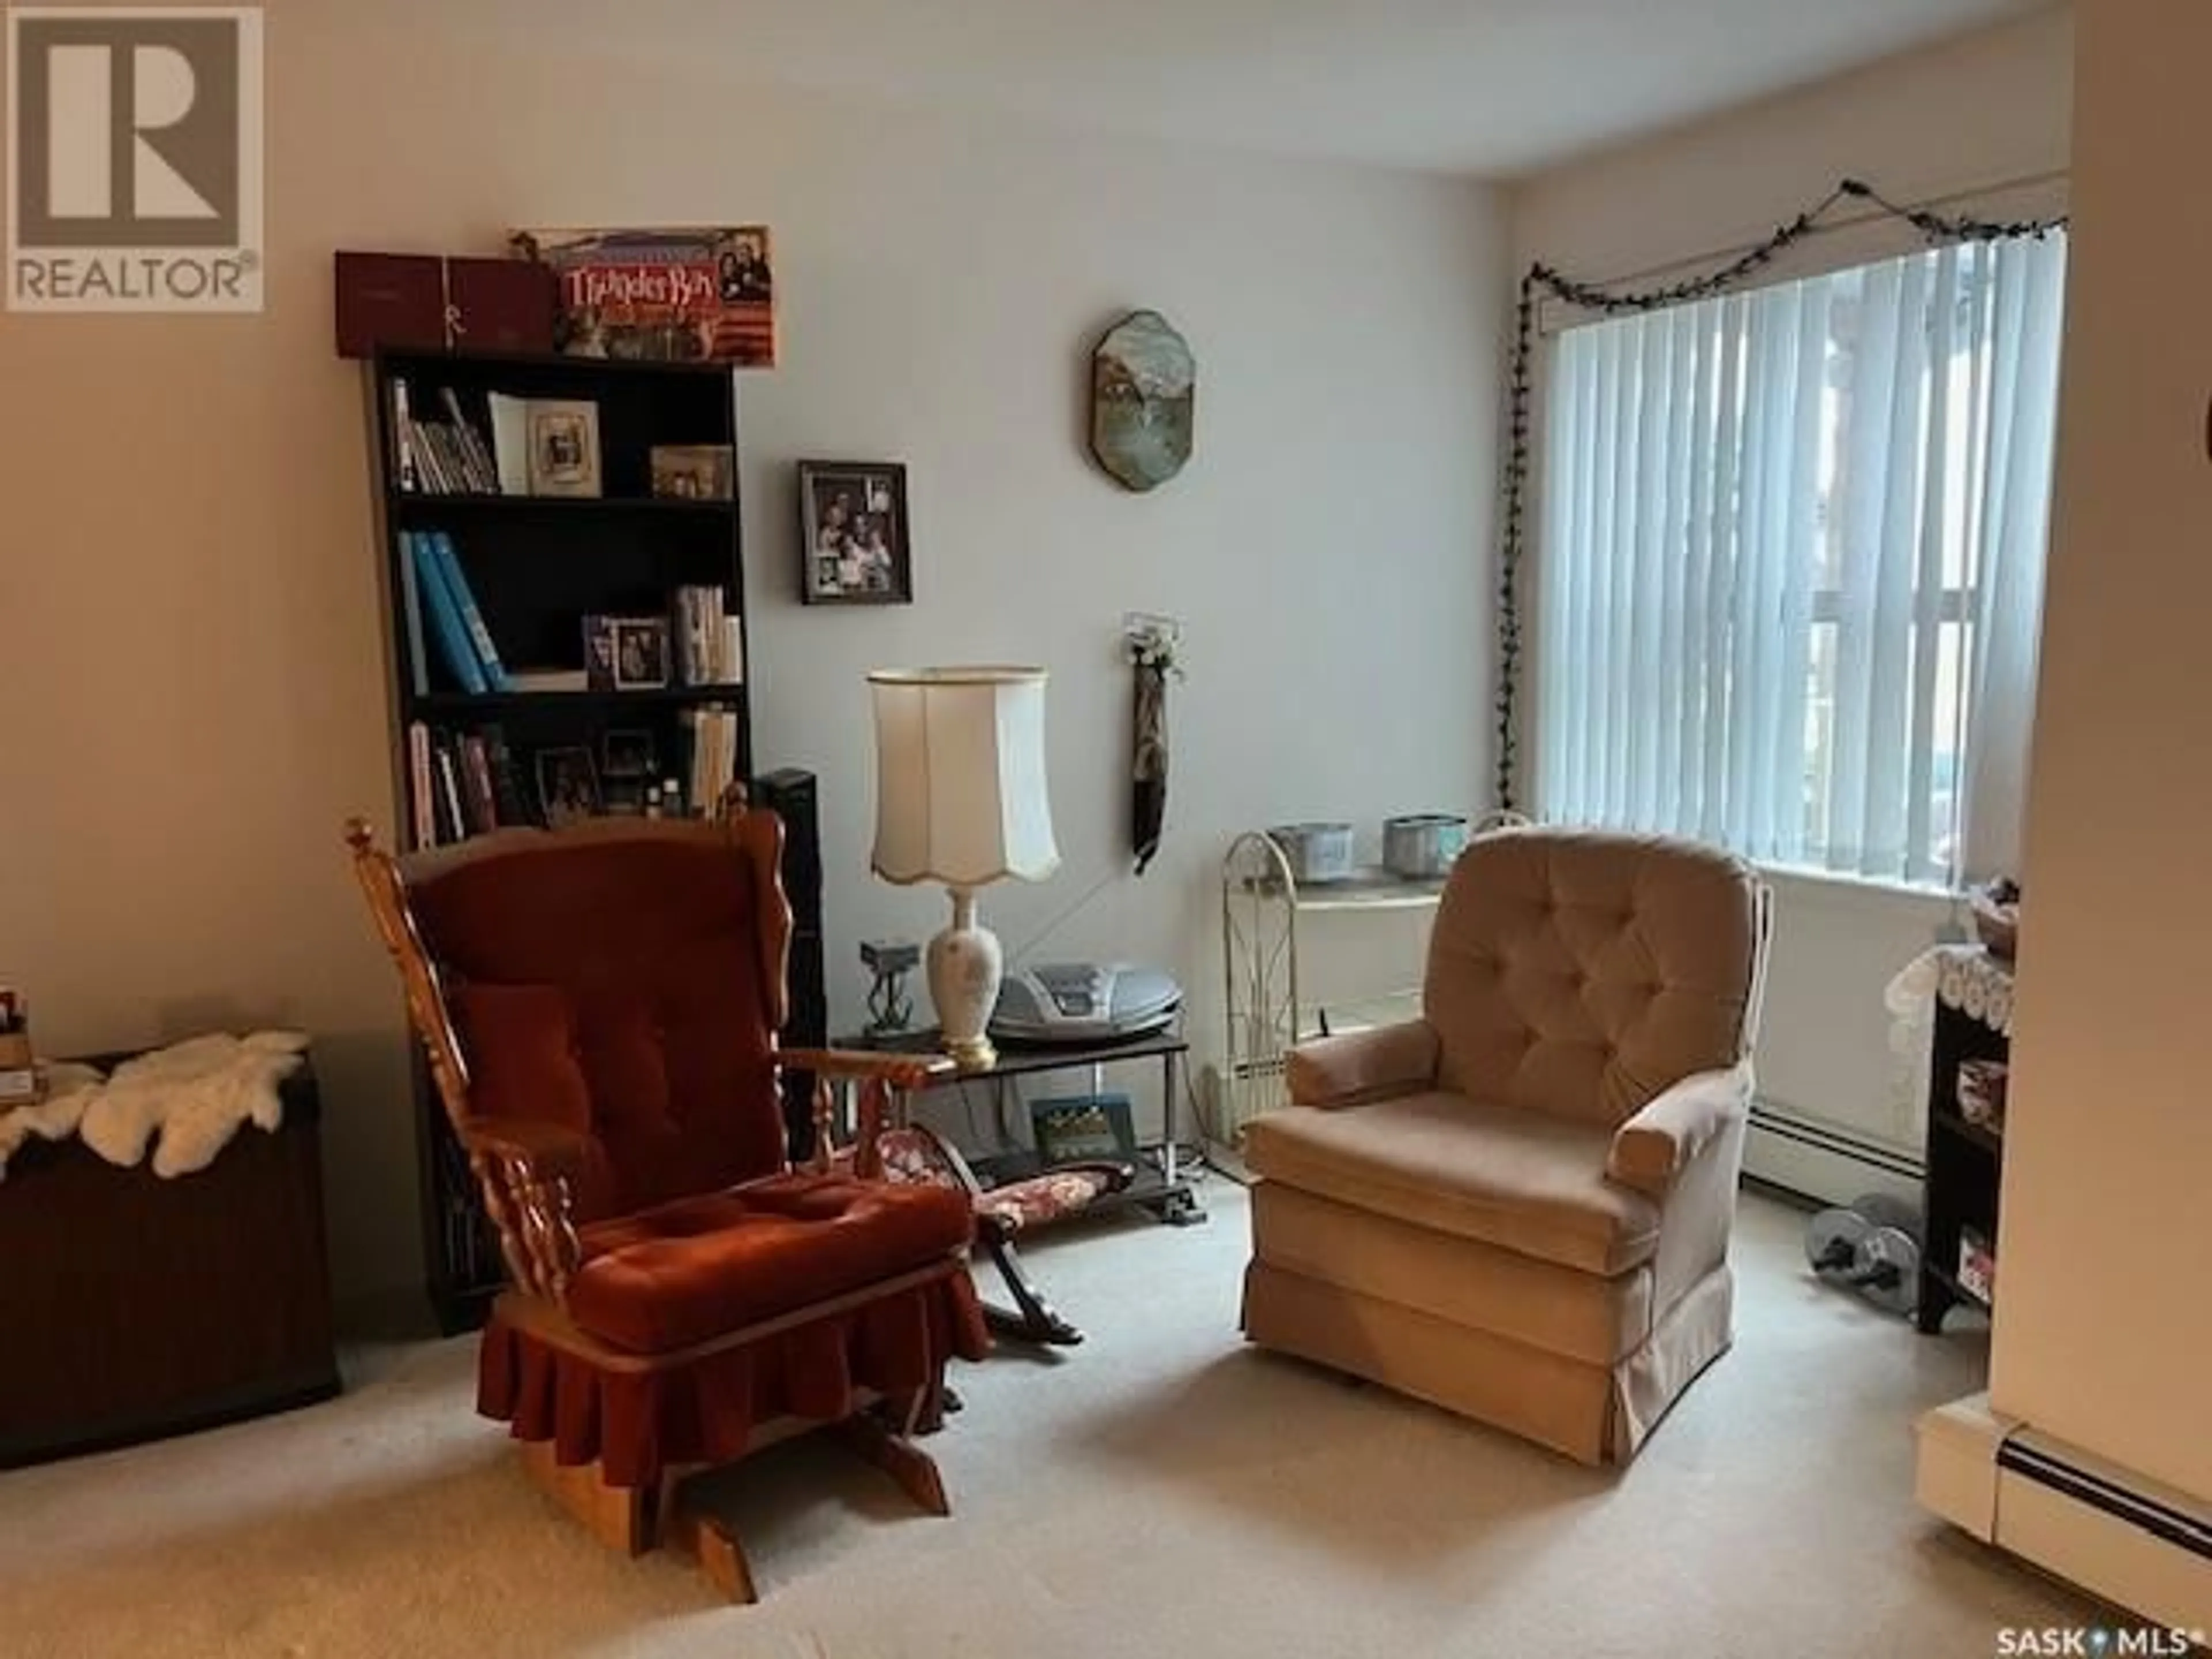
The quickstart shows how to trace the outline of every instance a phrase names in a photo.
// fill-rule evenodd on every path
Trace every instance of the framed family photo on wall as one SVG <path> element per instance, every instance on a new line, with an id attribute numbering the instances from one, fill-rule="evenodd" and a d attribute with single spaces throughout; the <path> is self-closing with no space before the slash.
<path id="1" fill-rule="evenodd" d="M 912 558 L 904 466 L 895 463 L 801 461 L 798 466 L 802 556 L 801 597 L 805 604 L 906 604 L 913 601 Z"/>

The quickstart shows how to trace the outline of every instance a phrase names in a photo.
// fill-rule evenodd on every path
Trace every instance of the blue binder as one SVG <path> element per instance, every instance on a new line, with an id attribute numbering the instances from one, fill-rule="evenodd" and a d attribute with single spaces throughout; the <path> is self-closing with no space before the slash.
<path id="1" fill-rule="evenodd" d="M 494 642 L 468 584 L 450 536 L 443 532 L 423 532 L 433 544 L 449 592 L 455 605 L 489 691 L 504 692 L 509 689 L 508 680 Z"/>
<path id="2" fill-rule="evenodd" d="M 448 587 L 442 562 L 429 532 L 402 532 L 402 542 L 417 574 L 417 584 L 428 610 L 440 651 L 454 678 L 471 695 L 483 695 L 489 688 L 484 672 L 475 653 L 461 611 Z"/>

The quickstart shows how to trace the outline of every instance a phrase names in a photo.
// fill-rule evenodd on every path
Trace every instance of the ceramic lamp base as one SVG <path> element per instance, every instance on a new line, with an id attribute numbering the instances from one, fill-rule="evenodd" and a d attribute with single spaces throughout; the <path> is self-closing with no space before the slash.
<path id="1" fill-rule="evenodd" d="M 998 938 L 976 921 L 974 892 L 967 890 L 952 890 L 953 921 L 930 941 L 927 955 L 927 975 L 940 1031 L 942 1049 L 964 1071 L 986 1071 L 996 1063 L 997 1053 L 988 1035 L 988 1025 L 996 1006 L 1003 976 L 1003 955 Z"/>

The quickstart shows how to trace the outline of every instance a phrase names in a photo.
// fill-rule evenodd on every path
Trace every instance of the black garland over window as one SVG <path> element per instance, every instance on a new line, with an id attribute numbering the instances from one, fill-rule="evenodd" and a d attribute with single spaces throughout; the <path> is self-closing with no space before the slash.
<path id="1" fill-rule="evenodd" d="M 1526 496 L 1531 456 L 1530 409 L 1536 308 L 1541 295 L 1608 317 L 1645 313 L 1715 297 L 1760 271 L 1789 249 L 1811 234 L 1826 216 L 1845 201 L 1861 201 L 1917 229 L 1930 246 L 2045 235 L 2067 223 L 2065 217 L 2002 222 L 1899 206 L 1864 182 L 1848 177 L 1814 206 L 1777 228 L 1766 240 L 1710 272 L 1649 289 L 1625 292 L 1576 281 L 1540 262 L 1533 264 L 1520 283 L 1515 348 L 1510 367 L 1509 433 L 1498 584 L 1496 803 L 1503 810 L 1516 810 L 1522 641 L 1520 568 L 1527 542 Z"/>

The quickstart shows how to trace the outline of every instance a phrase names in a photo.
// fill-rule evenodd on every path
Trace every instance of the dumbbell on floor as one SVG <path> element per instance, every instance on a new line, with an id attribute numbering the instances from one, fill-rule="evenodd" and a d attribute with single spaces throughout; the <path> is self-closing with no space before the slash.
<path id="1" fill-rule="evenodd" d="M 1869 1194 L 1847 1206 L 1825 1210 L 1815 1215 L 1807 1229 L 1806 1247 L 1808 1261 L 1824 1280 L 1854 1290 L 1886 1311 L 1909 1316 L 1917 1303 L 1921 1243 L 1919 1216 L 1911 1204 L 1885 1194 Z"/>

